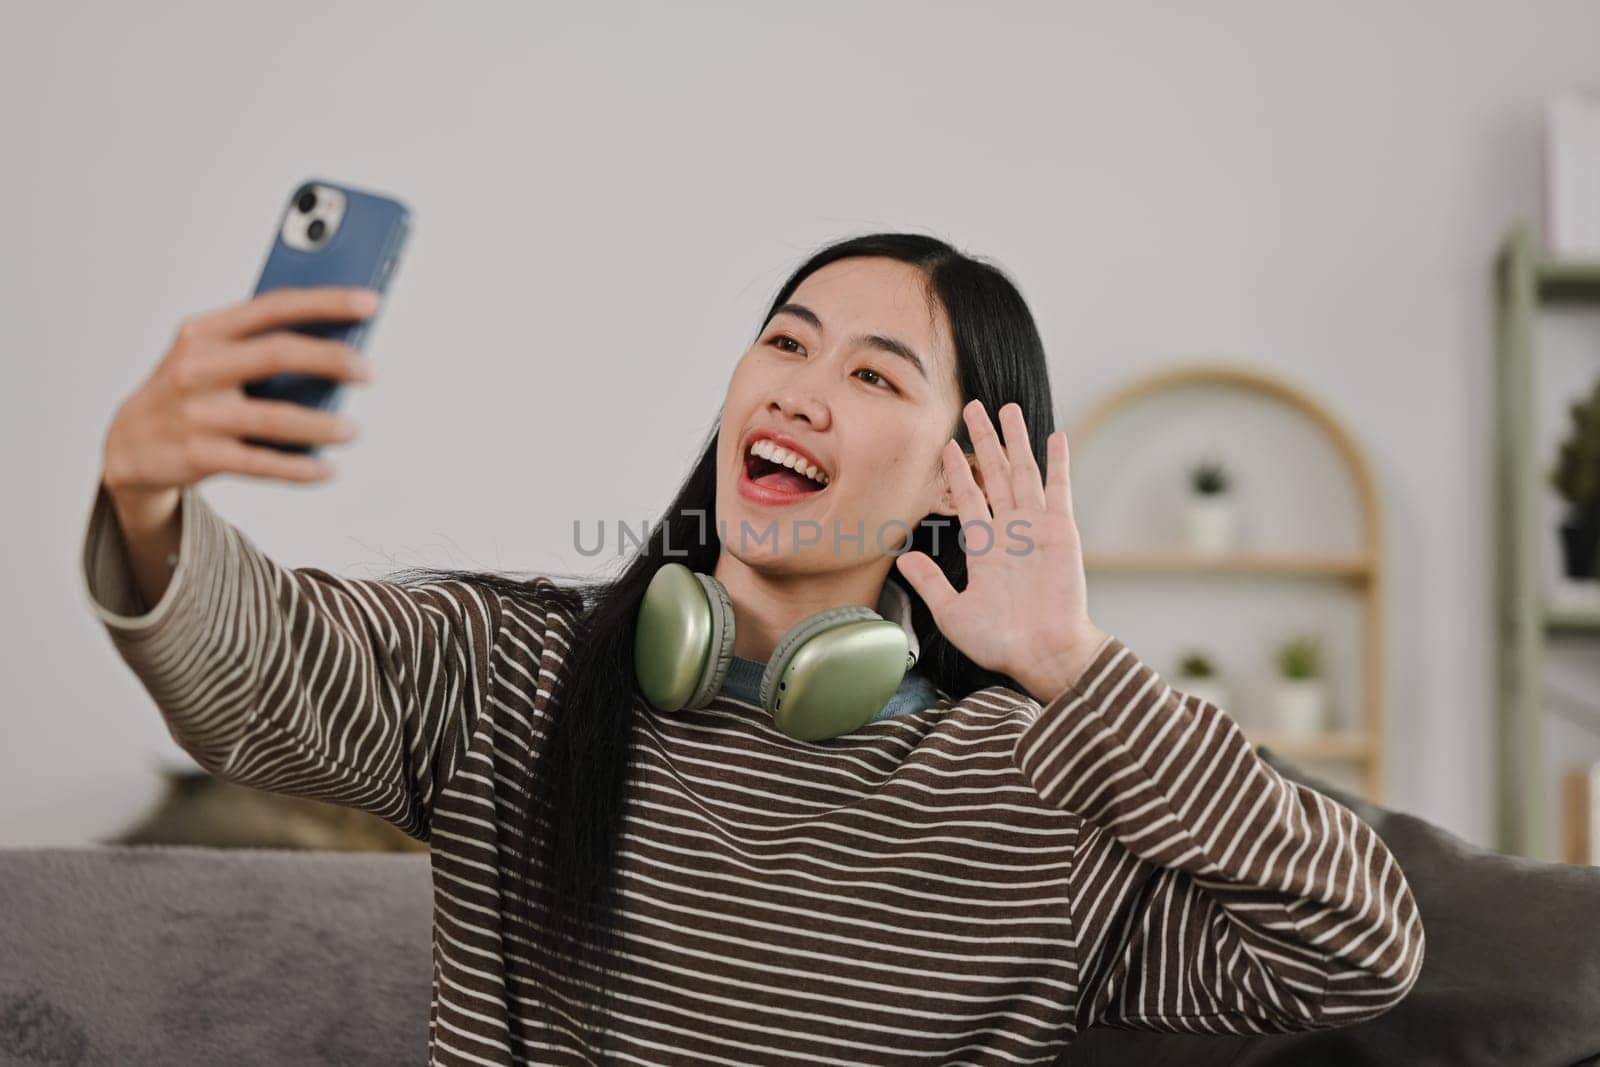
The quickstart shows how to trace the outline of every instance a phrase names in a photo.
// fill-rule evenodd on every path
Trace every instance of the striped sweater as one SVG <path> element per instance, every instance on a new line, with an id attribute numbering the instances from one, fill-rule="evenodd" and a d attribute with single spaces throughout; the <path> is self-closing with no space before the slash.
<path id="1" fill-rule="evenodd" d="M 1424 930 L 1408 882 L 1376 833 L 1345 806 L 1272 770 L 1222 708 L 1173 689 L 1114 635 L 1075 684 L 1045 704 L 1008 687 L 988 687 L 815 744 L 787 738 L 757 705 L 723 694 L 702 711 L 664 715 L 635 696 L 633 754 L 619 864 L 622 906 L 616 1000 L 603 1061 L 633 1064 L 1050 1064 L 1090 1025 L 1223 1033 L 1276 1033 L 1337 1027 L 1384 1013 L 1411 989 L 1424 959 Z M 209 771 L 235 783 L 362 808 L 430 845 L 434 907 L 429 1059 L 435 1065 L 597 1062 L 564 1025 L 570 1005 L 554 1003 L 556 1026 L 542 1024 L 541 936 L 511 919 L 508 850 L 521 832 L 509 783 L 546 737 L 554 689 L 573 650 L 573 621 L 552 604 L 508 598 L 466 582 L 403 585 L 278 565 L 211 508 L 195 486 L 182 492 L 179 564 L 161 601 L 148 610 L 136 590 L 114 511 L 102 486 L 90 510 L 81 563 L 89 601 L 116 649 L 154 700 L 173 739 Z"/>

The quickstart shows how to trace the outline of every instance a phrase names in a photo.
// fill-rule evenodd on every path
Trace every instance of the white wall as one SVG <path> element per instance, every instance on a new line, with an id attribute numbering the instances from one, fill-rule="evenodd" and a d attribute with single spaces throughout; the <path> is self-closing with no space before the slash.
<path id="1" fill-rule="evenodd" d="M 1491 255 L 1510 222 L 1536 217 L 1540 107 L 1549 90 L 1593 75 L 1600 6 L 1584 3 L 1035 3 L 334 4 L 299 0 L 273 4 L 9 4 L 0 9 L 0 343 L 10 384 L 1 402 L 7 532 L 0 844 L 78 843 L 117 829 L 153 799 L 155 766 L 184 759 L 83 601 L 77 559 L 110 415 L 163 351 L 180 317 L 241 299 L 253 285 L 278 206 L 297 180 L 314 174 L 394 192 L 412 203 L 418 227 L 371 350 L 381 378 L 348 400 L 363 436 L 334 455 L 340 476 L 316 489 L 218 478 L 205 489 L 216 508 L 280 561 L 371 577 L 413 563 L 567 572 L 589 565 L 570 547 L 573 516 L 655 516 L 715 415 L 729 371 L 779 282 L 816 245 L 848 233 L 891 228 L 930 231 L 998 261 L 1018 279 L 1046 338 L 1063 426 L 1128 378 L 1186 359 L 1220 354 L 1286 377 L 1314 393 L 1347 423 L 1374 464 L 1387 513 L 1389 800 L 1483 844 L 1492 839 Z"/>

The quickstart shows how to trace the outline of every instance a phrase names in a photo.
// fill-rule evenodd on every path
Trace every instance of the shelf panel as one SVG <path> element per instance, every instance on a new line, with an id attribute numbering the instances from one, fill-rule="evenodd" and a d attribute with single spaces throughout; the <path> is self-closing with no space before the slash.
<path id="1" fill-rule="evenodd" d="M 1545 614 L 1545 625 L 1551 632 L 1582 633 L 1600 633 L 1600 608 L 1570 607 L 1553 607 L 1547 607 Z"/>
<path id="2" fill-rule="evenodd" d="M 1366 556 L 1236 554 L 1208 555 L 1182 550 L 1148 550 L 1144 551 L 1091 551 L 1084 554 L 1085 572 L 1273 575 L 1312 578 L 1331 578 L 1346 581 L 1369 582 L 1375 574 L 1371 559 Z"/>
<path id="3" fill-rule="evenodd" d="M 1600 261 L 1585 261 L 1536 259 L 1534 263 L 1534 277 L 1537 294 L 1541 301 L 1553 303 L 1600 303 Z"/>
<path id="4" fill-rule="evenodd" d="M 1305 737 L 1278 734 L 1268 731 L 1256 731 L 1241 727 L 1252 744 L 1268 747 L 1275 753 L 1291 758 L 1313 758 L 1364 761 L 1372 757 L 1373 751 L 1368 734 L 1360 732 L 1346 731 L 1331 732 Z"/>

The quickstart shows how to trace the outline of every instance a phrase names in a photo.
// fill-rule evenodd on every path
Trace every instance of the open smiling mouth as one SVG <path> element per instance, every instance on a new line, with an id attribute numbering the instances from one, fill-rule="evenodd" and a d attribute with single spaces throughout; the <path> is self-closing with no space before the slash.
<path id="1" fill-rule="evenodd" d="M 770 501 L 797 499 L 823 491 L 831 482 L 831 477 L 797 455 L 768 440 L 759 440 L 746 455 L 743 469 L 745 486 L 757 489 L 758 495 Z"/>

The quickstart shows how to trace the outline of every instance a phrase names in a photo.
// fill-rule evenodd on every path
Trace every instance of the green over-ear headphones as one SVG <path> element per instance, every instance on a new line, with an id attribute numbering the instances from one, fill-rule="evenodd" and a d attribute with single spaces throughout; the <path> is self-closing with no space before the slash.
<path id="1" fill-rule="evenodd" d="M 825 609 L 799 622 L 779 641 L 760 683 L 760 701 L 782 732 L 798 740 L 819 741 L 851 732 L 871 720 L 892 698 L 917 657 L 916 637 L 910 625 L 909 596 L 892 581 L 886 581 L 879 608 L 902 621 L 893 621 L 861 605 Z M 704 708 L 718 694 L 733 658 L 734 616 L 727 592 L 718 580 L 675 562 L 664 564 L 654 575 L 643 598 L 636 624 L 635 667 L 640 688 L 650 702 L 663 711 Z"/>

